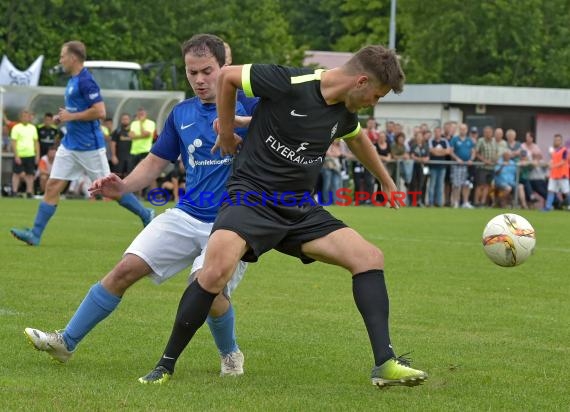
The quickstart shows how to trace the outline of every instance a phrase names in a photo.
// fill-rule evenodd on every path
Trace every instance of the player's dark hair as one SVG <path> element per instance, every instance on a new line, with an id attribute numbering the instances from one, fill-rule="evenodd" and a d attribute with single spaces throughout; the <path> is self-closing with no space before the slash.
<path id="1" fill-rule="evenodd" d="M 196 34 L 182 44 L 181 49 L 183 59 L 188 52 L 198 57 L 202 57 L 212 54 L 221 67 L 225 65 L 226 52 L 223 40 L 217 36 L 210 34 Z"/>
<path id="2" fill-rule="evenodd" d="M 44 115 L 44 117 L 53 118 L 53 113 L 49 112 L 46 112 Z"/>
<path id="3" fill-rule="evenodd" d="M 383 85 L 388 85 L 394 93 L 402 93 L 403 87 L 405 80 L 405 75 L 401 67 L 398 55 L 396 54 L 394 50 L 388 49 L 380 45 L 371 45 L 361 49 L 348 60 L 345 67 L 352 72 L 364 72 L 370 74 Z"/>
<path id="4" fill-rule="evenodd" d="M 74 55 L 83 63 L 86 59 L 86 48 L 84 44 L 80 41 L 71 41 L 64 43 L 63 47 L 66 47 L 68 53 L 70 53 Z"/>

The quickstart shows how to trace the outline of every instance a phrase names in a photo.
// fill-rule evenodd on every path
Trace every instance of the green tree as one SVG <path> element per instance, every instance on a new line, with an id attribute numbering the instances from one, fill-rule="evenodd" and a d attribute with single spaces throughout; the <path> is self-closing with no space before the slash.
<path id="1" fill-rule="evenodd" d="M 7 55 L 17 67 L 26 68 L 41 54 L 45 55 L 44 68 L 56 66 L 59 59 L 59 48 L 66 40 L 79 39 L 87 45 L 88 58 L 92 60 L 130 60 L 140 62 L 160 62 L 175 63 L 180 78 L 184 78 L 183 64 L 180 53 L 180 43 L 197 33 L 208 32 L 219 35 L 232 45 L 235 63 L 264 61 L 296 64 L 301 62 L 302 54 L 294 46 L 288 23 L 282 14 L 279 4 L 271 0 L 227 0 L 215 5 L 206 0 L 195 0 L 191 2 L 181 2 L 174 0 L 163 0 L 160 4 L 151 0 L 139 0 L 132 2 L 117 0 L 107 0 L 103 2 L 89 2 L 82 0 L 0 0 L 0 51 Z M 41 84 L 53 84 L 45 68 L 41 80 Z M 179 82 L 180 88 L 185 88 L 184 82 Z"/>
<path id="2" fill-rule="evenodd" d="M 299 49 L 324 50 L 331 50 L 333 45 L 337 42 L 340 37 L 346 32 L 341 20 L 342 13 L 341 8 L 344 0 L 304 0 L 301 8 L 298 0 L 280 0 L 281 11 L 289 23 L 291 34 L 294 40 L 295 44 Z"/>
<path id="3" fill-rule="evenodd" d="M 340 19 L 342 24 L 345 29 L 345 33 L 335 42 L 334 49 L 340 51 L 355 51 L 367 44 L 388 44 L 390 0 L 347 0 L 341 5 L 340 9 L 343 14 Z"/>
<path id="4" fill-rule="evenodd" d="M 556 87 L 568 87 L 570 83 L 569 73 L 570 53 L 567 40 L 569 32 L 567 23 L 570 16 L 570 9 L 567 0 L 521 0 L 514 2 L 507 0 L 468 2 L 457 0 L 441 0 L 436 2 L 416 0 L 402 0 L 399 4 L 399 12 L 406 14 L 408 23 L 403 48 L 404 60 L 409 83 L 456 83 Z"/>

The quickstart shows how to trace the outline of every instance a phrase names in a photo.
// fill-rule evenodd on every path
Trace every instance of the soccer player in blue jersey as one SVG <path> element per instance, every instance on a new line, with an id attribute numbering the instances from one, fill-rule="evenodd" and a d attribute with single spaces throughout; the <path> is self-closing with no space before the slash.
<path id="1" fill-rule="evenodd" d="M 66 133 L 56 153 L 52 169 L 47 183 L 43 201 L 40 203 L 32 229 L 11 228 L 11 232 L 14 237 L 32 246 L 38 246 L 47 224 L 56 211 L 61 192 L 65 189 L 67 183 L 80 177 L 85 173 L 92 181 L 110 174 L 110 170 L 106 155 L 104 138 L 100 125 L 100 119 L 106 118 L 106 108 L 98 86 L 91 74 L 84 66 L 86 55 L 86 46 L 81 41 L 70 41 L 61 46 L 60 63 L 64 71 L 71 76 L 65 90 L 65 108 L 61 108 L 56 118 L 57 121 L 66 123 Z M 154 209 L 145 208 L 132 193 L 125 193 L 118 200 L 119 204 L 140 217 L 145 227 L 154 217 Z"/>
<path id="2" fill-rule="evenodd" d="M 93 193 L 115 198 L 147 186 L 158 176 L 169 162 L 175 162 L 180 155 L 186 171 L 186 192 L 175 206 L 153 220 L 133 241 L 118 264 L 99 282 L 92 287 L 64 330 L 60 332 L 45 332 L 27 327 L 25 333 L 36 348 L 47 352 L 58 361 L 65 362 L 71 357 L 78 343 L 100 322 L 115 310 L 126 290 L 141 278 L 149 276 L 159 284 L 190 265 L 193 278 L 203 263 L 206 244 L 219 207 L 215 203 L 201 202 L 201 192 L 224 194 L 226 181 L 231 172 L 233 158 L 210 153 L 217 137 L 212 125 L 217 117 L 215 101 L 217 78 L 224 64 L 225 52 L 222 40 L 211 34 L 194 35 L 181 46 L 188 80 L 196 96 L 178 104 L 174 107 L 149 155 L 124 180 L 113 174 L 94 182 L 90 189 Z M 221 356 L 221 375 L 243 375 L 243 355 L 236 342 L 234 312 L 228 297 L 243 275 L 247 264 L 242 262 L 237 265 L 231 281 L 214 302 L 207 321 Z M 250 118 L 239 103 L 236 109 L 236 132 L 243 138 Z M 163 383 L 174 371 L 175 358 L 169 358 L 170 369 L 159 370 L 150 379 L 141 378 L 141 382 Z"/>
<path id="3" fill-rule="evenodd" d="M 190 284 L 182 296 L 170 339 L 163 353 L 163 359 L 178 357 L 204 322 L 213 302 L 224 288 L 239 261 L 255 262 L 263 253 L 273 249 L 298 258 L 304 263 L 318 261 L 344 267 L 352 275 L 352 294 L 368 333 L 375 363 L 371 375 L 372 384 L 380 386 L 402 385 L 413 386 L 423 383 L 429 376 L 423 371 L 412 368 L 406 359 L 394 355 L 389 332 L 389 300 L 384 278 L 384 256 L 381 251 L 318 204 L 303 200 L 314 189 L 327 150 L 333 140 L 342 137 L 361 163 L 381 182 L 383 191 L 389 194 L 397 188 L 364 131 L 360 127 L 357 113 L 361 108 L 373 106 L 390 91 L 401 92 L 405 78 L 396 53 L 381 46 L 367 46 L 358 51 L 342 66 L 328 71 L 263 64 L 224 67 L 218 80 L 217 102 L 219 115 L 219 137 L 215 147 L 225 154 L 236 154 L 241 142 L 233 131 L 237 89 L 243 89 L 247 96 L 261 97 L 248 131 L 247 139 L 235 160 L 235 169 L 227 184 L 230 202 L 223 202 L 213 226 L 203 267 L 196 280 Z M 262 202 L 266 194 L 275 199 L 282 198 L 284 192 L 292 202 Z M 254 208 L 236 201 L 247 194 Z"/>

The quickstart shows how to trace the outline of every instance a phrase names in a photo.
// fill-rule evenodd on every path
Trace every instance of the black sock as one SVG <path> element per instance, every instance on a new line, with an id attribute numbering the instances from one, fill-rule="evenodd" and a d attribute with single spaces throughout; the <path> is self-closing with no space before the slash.
<path id="1" fill-rule="evenodd" d="M 388 322 L 389 314 L 389 302 L 388 295 L 384 279 L 384 274 L 383 270 L 371 270 L 353 275 L 353 294 L 356 305 L 364 320 L 368 333 L 372 347 L 376 366 L 380 365 L 389 359 L 395 356 L 390 342 Z"/>
<path id="2" fill-rule="evenodd" d="M 163 354 L 157 366 L 163 366 L 172 373 L 174 372 L 175 363 L 198 329 L 202 326 L 206 319 L 214 299 L 217 295 L 204 290 L 199 284 L 196 279 L 188 287 L 184 293 L 180 301 L 172 332 Z"/>

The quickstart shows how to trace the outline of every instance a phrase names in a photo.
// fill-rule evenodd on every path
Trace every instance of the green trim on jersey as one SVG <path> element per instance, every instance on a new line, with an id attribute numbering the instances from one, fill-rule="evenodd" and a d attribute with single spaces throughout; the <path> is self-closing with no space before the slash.
<path id="1" fill-rule="evenodd" d="M 252 65 L 253 64 L 245 64 L 242 68 L 242 87 L 246 97 L 255 97 L 252 90 L 250 73 Z"/>
<path id="2" fill-rule="evenodd" d="M 357 128 L 353 131 L 352 132 L 338 138 L 345 140 L 350 139 L 351 139 L 358 135 L 359 134 L 361 130 L 361 127 L 360 122 L 357 126 Z"/>

